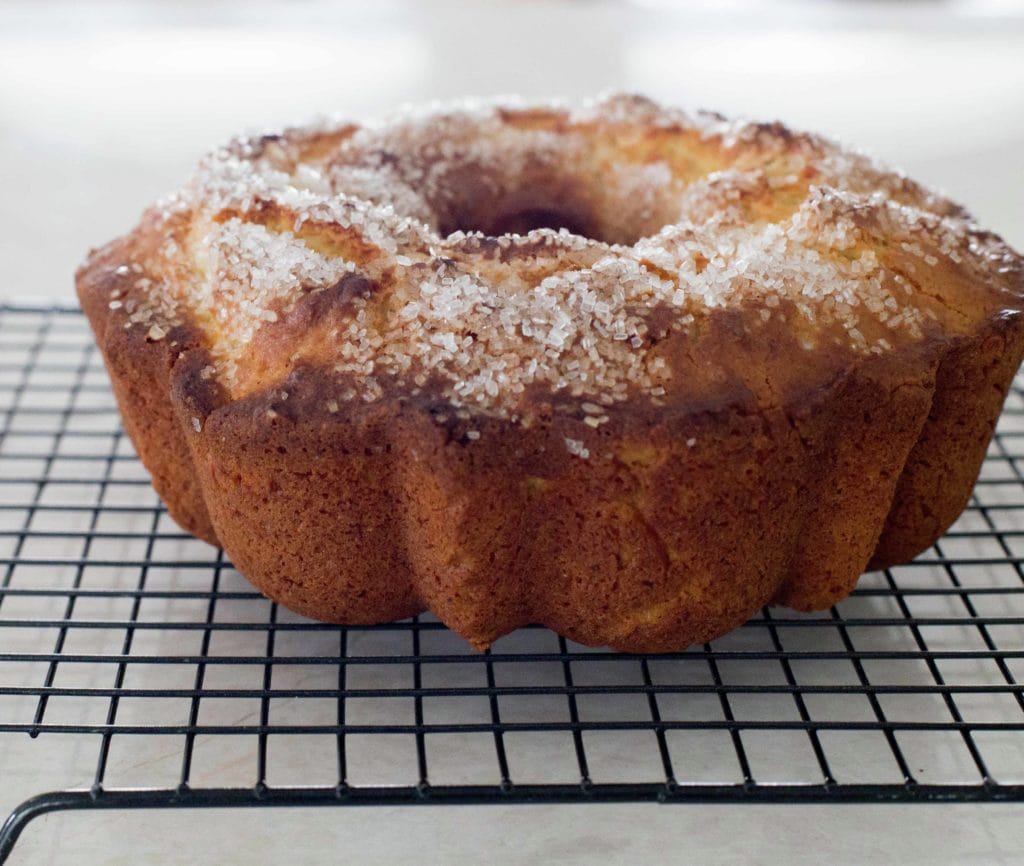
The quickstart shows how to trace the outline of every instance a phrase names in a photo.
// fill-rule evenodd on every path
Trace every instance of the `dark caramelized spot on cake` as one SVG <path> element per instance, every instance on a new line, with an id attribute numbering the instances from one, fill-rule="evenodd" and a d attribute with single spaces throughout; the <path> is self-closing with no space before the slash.
<path id="1" fill-rule="evenodd" d="M 328 294 L 333 295 L 337 302 L 345 303 L 355 297 L 369 298 L 373 287 L 372 281 L 362 274 L 356 273 L 350 273 L 345 275 L 336 283 L 327 290 Z"/>

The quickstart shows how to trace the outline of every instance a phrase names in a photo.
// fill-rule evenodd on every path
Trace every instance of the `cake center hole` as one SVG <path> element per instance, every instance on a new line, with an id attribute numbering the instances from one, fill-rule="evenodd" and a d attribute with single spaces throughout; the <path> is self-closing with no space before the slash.
<path id="1" fill-rule="evenodd" d="M 591 238 L 596 234 L 583 218 L 576 214 L 550 208 L 534 207 L 497 215 L 488 234 L 524 234 L 537 229 L 567 230 L 575 234 Z"/>
<path id="2" fill-rule="evenodd" d="M 566 184 L 553 182 L 546 186 L 532 182 L 519 189 L 507 190 L 496 195 L 484 185 L 463 180 L 440 222 L 439 228 L 444 235 L 457 231 L 478 232 L 493 237 L 510 234 L 525 235 L 536 229 L 566 230 L 576 235 L 606 243 L 632 245 L 644 232 L 633 231 L 619 215 L 606 213 L 578 190 Z"/>

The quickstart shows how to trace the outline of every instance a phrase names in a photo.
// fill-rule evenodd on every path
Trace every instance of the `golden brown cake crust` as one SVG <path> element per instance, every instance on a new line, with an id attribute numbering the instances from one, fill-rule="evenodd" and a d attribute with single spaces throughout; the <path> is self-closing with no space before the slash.
<path id="1" fill-rule="evenodd" d="M 191 532 L 222 547 L 261 591 L 302 614 L 334 622 L 379 623 L 428 609 L 478 647 L 527 622 L 541 622 L 580 642 L 636 651 L 669 650 L 715 638 L 772 601 L 801 609 L 825 608 L 847 595 L 865 567 L 903 562 L 933 543 L 965 506 L 1023 348 L 1021 259 L 946 200 L 813 136 L 668 111 L 636 98 L 617 97 L 585 110 L 484 108 L 406 119 L 370 130 L 347 125 L 239 141 L 214 155 L 182 194 L 149 212 L 135 232 L 94 253 L 78 274 L 78 292 L 105 358 L 127 429 L 172 516 Z M 544 229 L 514 234 L 552 217 L 600 239 Z"/>

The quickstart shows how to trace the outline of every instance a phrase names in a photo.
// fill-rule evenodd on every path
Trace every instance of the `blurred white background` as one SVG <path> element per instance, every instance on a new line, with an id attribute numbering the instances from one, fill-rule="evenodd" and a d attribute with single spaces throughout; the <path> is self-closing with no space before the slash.
<path id="1" fill-rule="evenodd" d="M 289 3 L 196 2 L 4 3 L 0 5 L 0 164 L 4 179 L 0 208 L 0 253 L 7 276 L 0 298 L 71 298 L 72 271 L 88 249 L 131 227 L 145 204 L 181 183 L 201 152 L 235 132 L 331 113 L 361 117 L 386 113 L 405 101 L 514 93 L 530 97 L 580 97 L 611 89 L 640 91 L 670 102 L 785 122 L 837 136 L 950 193 L 1019 248 L 1024 240 L 1024 3 L 993 0 L 950 2 L 712 2 L 553 0 L 466 3 L 381 0 L 372 4 L 314 1 Z"/>

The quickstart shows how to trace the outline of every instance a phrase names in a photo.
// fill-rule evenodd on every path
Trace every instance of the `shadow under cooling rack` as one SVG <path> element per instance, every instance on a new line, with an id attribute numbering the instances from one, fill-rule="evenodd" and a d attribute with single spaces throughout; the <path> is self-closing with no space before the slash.
<path id="1" fill-rule="evenodd" d="M 538 627 L 519 630 L 480 655 L 430 617 L 378 627 L 337 627 L 303 619 L 262 599 L 216 550 L 188 536 L 169 520 L 122 430 L 102 365 L 85 322 L 76 310 L 0 307 L 0 736 L 0 773 L 31 785 L 35 766 L 57 767 L 60 787 L 22 802 L 0 833 L 1 860 L 32 816 L 57 809 L 195 806 L 631 801 L 923 801 L 1024 799 L 1024 571 L 1024 395 L 1012 391 L 970 505 L 951 532 L 915 563 L 863 577 L 853 596 L 827 612 L 808 616 L 770 609 L 722 640 L 675 655 L 633 656 L 581 647 Z"/>

